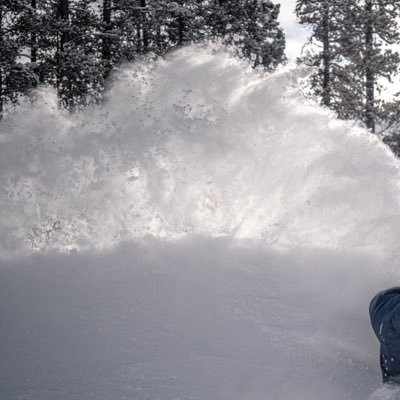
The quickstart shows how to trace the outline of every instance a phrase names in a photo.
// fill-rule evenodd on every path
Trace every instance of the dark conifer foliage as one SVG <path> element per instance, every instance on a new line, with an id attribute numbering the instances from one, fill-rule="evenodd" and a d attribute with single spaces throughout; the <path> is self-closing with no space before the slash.
<path id="1" fill-rule="evenodd" d="M 278 20 L 280 5 L 267 0 L 263 1 L 255 0 L 234 0 L 230 1 L 218 0 L 210 7 L 209 18 L 209 25 L 212 36 L 219 37 L 224 43 L 237 46 L 241 55 L 252 60 L 254 66 L 261 65 L 269 69 L 272 69 L 285 60 L 285 38 L 282 30 L 279 25 Z"/>
<path id="2" fill-rule="evenodd" d="M 388 46 L 398 43 L 400 35 L 397 19 L 400 14 L 400 3 L 387 0 L 365 0 L 351 2 L 347 5 L 345 25 L 348 34 L 344 35 L 342 43 L 344 56 L 349 62 L 345 70 L 353 94 L 351 101 L 359 106 L 351 110 L 349 101 L 343 105 L 350 109 L 350 117 L 362 120 L 371 131 L 375 132 L 377 123 L 388 118 L 392 107 L 381 99 L 382 86 L 380 78 L 386 78 L 390 81 L 399 70 L 400 56 Z"/>
<path id="3" fill-rule="evenodd" d="M 101 62 L 100 49 L 101 35 L 97 29 L 98 21 L 94 8 L 96 3 L 91 0 L 79 0 L 69 4 L 69 12 L 68 23 L 63 24 L 59 33 L 60 41 L 60 46 L 58 50 L 61 62 L 59 76 L 59 97 L 67 107 L 74 107 L 84 105 L 97 99 L 99 95 L 99 91 L 103 84 L 105 66 Z M 61 18 L 64 18 L 64 14 L 61 14 Z"/>
<path id="4" fill-rule="evenodd" d="M 312 28 L 312 32 L 307 49 L 302 60 L 316 67 L 316 72 L 312 75 L 311 85 L 315 94 L 321 98 L 321 103 L 334 109 L 341 118 L 358 120 L 363 122 L 368 129 L 375 133 L 377 124 L 383 127 L 397 118 L 394 104 L 383 101 L 381 94 L 383 77 L 389 80 L 397 73 L 400 59 L 398 53 L 389 47 L 399 41 L 399 28 L 397 20 L 400 9 L 400 3 L 387 0 L 297 0 L 296 12 L 300 22 Z"/>
<path id="5" fill-rule="evenodd" d="M 328 0 L 323 1 L 317 0 L 299 0 L 296 4 L 296 13 L 300 23 L 304 24 L 312 28 L 312 32 L 302 61 L 317 67 L 315 74 L 312 77 L 312 86 L 315 93 L 321 97 L 322 105 L 335 107 L 336 102 L 340 100 L 340 86 L 336 87 L 341 81 L 337 78 L 340 61 L 340 41 L 342 34 L 343 11 L 341 2 Z"/>
<path id="6" fill-rule="evenodd" d="M 24 37 L 27 33 L 21 28 L 22 24 L 22 18 L 26 10 L 27 2 L 20 0 L 3 0 L 0 4 L 0 118 L 4 110 L 4 107 L 8 104 L 17 101 L 19 95 L 28 91 L 35 84 L 35 76 L 32 70 L 31 64 L 24 64 L 17 61 L 22 54 L 24 49 Z"/>
<path id="7" fill-rule="evenodd" d="M 279 6 L 267 0 L 39 0 L 2 0 L 0 7 L 0 117 L 5 105 L 18 100 L 19 95 L 41 84 L 54 86 L 57 90 L 61 106 L 73 110 L 94 101 L 100 101 L 106 83 L 112 72 L 119 65 L 151 52 L 160 57 L 176 47 L 205 40 L 220 39 L 223 43 L 236 45 L 241 55 L 252 60 L 254 66 L 261 65 L 271 70 L 284 60 L 285 39 L 278 22 Z"/>

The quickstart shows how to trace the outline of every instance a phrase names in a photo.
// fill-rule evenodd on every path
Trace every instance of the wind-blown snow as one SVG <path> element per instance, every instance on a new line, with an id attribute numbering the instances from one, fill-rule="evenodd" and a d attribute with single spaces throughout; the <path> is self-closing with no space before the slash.
<path id="1" fill-rule="evenodd" d="M 297 71 L 284 70 L 273 75 L 260 76 L 240 62 L 221 52 L 194 47 L 177 52 L 166 61 L 137 63 L 126 67 L 110 92 L 107 105 L 70 116 L 58 112 L 53 92 L 43 91 L 33 109 L 27 107 L 2 124 L 1 171 L 2 246 L 3 250 L 27 248 L 81 249 L 109 247 L 123 240 L 148 234 L 173 238 L 189 233 L 211 236 L 228 236 L 262 239 L 266 244 L 362 247 L 373 246 L 387 247 L 397 243 L 393 230 L 399 223 L 399 196 L 398 169 L 391 154 L 373 137 L 350 125 L 336 120 L 333 114 L 305 101 L 299 90 Z"/>
<path id="2" fill-rule="evenodd" d="M 0 310 L 2 322 L 0 333 L 0 392 L 8 399 L 210 399 L 319 399 L 365 399 L 379 383 L 378 348 L 368 323 L 368 302 L 375 291 L 398 283 L 400 208 L 399 173 L 397 161 L 383 144 L 353 123 L 338 121 L 332 113 L 303 98 L 301 89 L 307 76 L 303 69 L 283 69 L 271 75 L 259 74 L 217 47 L 194 46 L 179 50 L 163 61 L 146 60 L 124 67 L 109 92 L 106 104 L 70 115 L 59 112 L 53 91 L 42 89 L 33 105 L 26 104 L 0 123 L 0 215 L 1 227 Z"/>

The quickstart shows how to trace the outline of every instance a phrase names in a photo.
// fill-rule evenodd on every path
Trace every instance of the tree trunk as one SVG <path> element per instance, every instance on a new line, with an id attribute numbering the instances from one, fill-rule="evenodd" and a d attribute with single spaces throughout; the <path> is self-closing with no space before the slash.
<path id="1" fill-rule="evenodd" d="M 0 65 L 0 120 L 2 119 L 3 115 L 4 102 L 3 91 L 3 68 L 1 64 Z M 0 47 L 2 47 L 1 45 L 3 41 L 3 16 L 2 9 L 0 6 Z"/>
<path id="2" fill-rule="evenodd" d="M 156 43 L 158 51 L 158 54 L 162 54 L 163 50 L 162 47 L 161 30 L 161 26 L 158 24 L 156 32 Z"/>
<path id="3" fill-rule="evenodd" d="M 57 82 L 58 92 L 61 104 L 68 106 L 72 106 L 73 101 L 72 90 L 72 86 L 70 81 L 68 78 L 68 73 L 67 68 L 65 65 L 67 45 L 70 40 L 69 21 L 69 0 L 59 0 L 58 17 L 62 22 L 62 28 L 59 36 L 57 53 L 58 73 Z"/>
<path id="4" fill-rule="evenodd" d="M 3 72 L 1 66 L 0 68 L 0 120 L 2 119 L 3 115 Z"/>
<path id="5" fill-rule="evenodd" d="M 330 77 L 331 65 L 330 42 L 329 43 L 330 33 L 330 28 L 329 24 L 330 20 L 330 13 L 329 0 L 327 1 L 325 0 L 323 6 L 323 19 L 322 24 L 323 46 L 323 53 L 322 57 L 323 61 L 323 71 L 322 94 L 322 104 L 329 107 L 331 102 L 331 75 Z"/>
<path id="6" fill-rule="evenodd" d="M 34 64 L 34 71 L 37 72 L 39 70 L 36 65 L 38 59 L 37 42 L 37 31 L 36 33 L 37 25 L 37 0 L 31 0 L 31 5 L 32 11 L 31 20 L 32 22 L 30 32 L 30 53 L 31 63 Z M 38 81 L 42 81 L 40 72 L 37 81 L 36 77 L 32 83 L 33 87 L 37 87 Z"/>
<path id="7" fill-rule="evenodd" d="M 366 96 L 365 113 L 365 120 L 367 128 L 371 130 L 375 134 L 375 115 L 374 92 L 375 80 L 373 68 L 371 64 L 373 55 L 373 13 L 372 0 L 366 0 L 365 5 L 366 18 L 365 33 L 365 57 L 364 61 L 365 69 L 365 92 Z"/>
<path id="8" fill-rule="evenodd" d="M 143 53 L 146 53 L 148 50 L 149 44 L 147 26 L 146 15 L 146 11 L 145 9 L 147 5 L 146 4 L 146 0 L 141 0 L 142 16 L 142 47 Z"/>
<path id="9" fill-rule="evenodd" d="M 70 37 L 69 30 L 67 26 L 68 25 L 69 15 L 69 0 L 58 0 L 60 1 L 59 6 L 59 16 L 61 20 L 65 22 L 64 28 L 61 33 L 60 47 L 62 52 L 65 51 L 65 44 L 69 43 Z"/>
<path id="10" fill-rule="evenodd" d="M 104 78 L 107 79 L 111 71 L 111 43 L 110 38 L 104 37 L 102 40 L 102 58 L 104 62 Z M 108 33 L 111 27 L 111 14 L 112 0 L 103 0 L 103 19 L 104 33 Z"/>
<path id="11" fill-rule="evenodd" d="M 184 20 L 182 15 L 180 14 L 179 13 L 178 20 L 178 46 L 180 46 L 183 44 L 184 36 Z"/>
<path id="12" fill-rule="evenodd" d="M 33 28 L 31 32 L 30 42 L 31 46 L 31 62 L 36 64 L 37 60 L 37 43 L 36 22 L 36 12 L 37 4 L 36 0 L 31 0 L 31 5 L 33 14 L 32 18 L 34 22 L 34 24 Z"/>

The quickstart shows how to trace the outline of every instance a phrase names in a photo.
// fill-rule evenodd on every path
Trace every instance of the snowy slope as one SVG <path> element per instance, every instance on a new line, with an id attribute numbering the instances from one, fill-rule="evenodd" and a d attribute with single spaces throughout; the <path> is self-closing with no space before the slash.
<path id="1" fill-rule="evenodd" d="M 0 124 L 0 194 L 1 220 L 0 315 L 0 394 L 3 399 L 233 399 L 364 399 L 379 385 L 378 348 L 368 323 L 368 301 L 378 289 L 397 284 L 399 276 L 397 269 L 400 205 L 398 164 L 390 152 L 371 135 L 351 123 L 339 122 L 332 113 L 303 98 L 301 91 L 306 71 L 284 69 L 264 77 L 216 47 L 183 48 L 164 61 L 130 64 L 116 77 L 105 105 L 69 116 L 58 111 L 52 90 L 42 89 L 34 106 L 26 104 Z"/>

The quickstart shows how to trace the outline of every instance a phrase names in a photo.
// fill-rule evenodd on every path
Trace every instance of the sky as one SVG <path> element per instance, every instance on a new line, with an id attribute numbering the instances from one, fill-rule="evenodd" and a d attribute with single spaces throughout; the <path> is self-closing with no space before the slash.
<path id="1" fill-rule="evenodd" d="M 296 0 L 280 0 L 278 3 L 282 4 L 281 5 L 280 15 L 279 20 L 281 24 L 285 31 L 286 37 L 286 54 L 289 60 L 293 61 L 300 55 L 302 47 L 307 39 L 308 35 L 307 30 L 303 27 L 298 24 L 294 12 Z"/>

